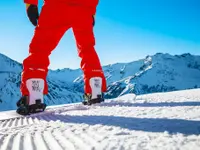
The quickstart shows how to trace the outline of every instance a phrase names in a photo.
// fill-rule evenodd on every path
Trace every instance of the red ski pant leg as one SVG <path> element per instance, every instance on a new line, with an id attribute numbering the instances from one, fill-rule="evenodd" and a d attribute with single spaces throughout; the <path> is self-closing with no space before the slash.
<path id="1" fill-rule="evenodd" d="M 62 6 L 56 7 L 55 4 L 47 4 L 46 2 L 41 11 L 41 12 L 39 20 L 38 25 L 35 30 L 35 32 L 29 47 L 29 55 L 23 62 L 23 70 L 22 74 L 21 91 L 22 95 L 28 95 L 29 93 L 26 87 L 26 81 L 31 78 L 40 78 L 44 79 L 45 83 L 45 88 L 43 93 L 46 94 L 48 93 L 48 88 L 46 78 L 48 70 L 49 63 L 49 56 L 54 48 L 56 47 L 59 41 L 65 32 L 65 31 L 70 27 L 65 24 L 64 25 L 62 15 L 60 15 L 61 11 L 63 10 Z"/>
<path id="2" fill-rule="evenodd" d="M 95 77 L 101 77 L 102 79 L 102 91 L 105 92 L 106 90 L 106 81 L 101 65 L 99 58 L 96 52 L 94 47 L 95 45 L 95 39 L 93 31 L 93 20 L 92 16 L 93 14 L 86 9 L 88 8 L 77 8 L 77 10 L 75 10 L 74 15 L 72 26 L 73 31 L 76 39 L 76 42 L 78 50 L 78 54 L 81 59 L 81 68 L 83 71 L 84 75 L 84 79 L 85 85 L 84 89 L 86 93 L 91 93 L 91 89 L 89 83 L 90 78 Z"/>

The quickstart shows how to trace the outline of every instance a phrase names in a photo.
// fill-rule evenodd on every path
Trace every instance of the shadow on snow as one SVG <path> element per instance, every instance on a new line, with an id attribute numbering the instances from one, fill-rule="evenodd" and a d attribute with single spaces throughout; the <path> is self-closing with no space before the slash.
<path id="1" fill-rule="evenodd" d="M 183 102 L 167 102 L 151 103 L 147 102 L 143 103 L 137 103 L 121 102 L 113 102 L 115 101 L 108 103 L 102 103 L 101 106 L 110 107 L 114 106 L 127 107 L 176 107 L 180 106 L 182 107 L 186 106 L 184 107 L 189 106 L 200 106 L 200 101 Z"/>
<path id="2" fill-rule="evenodd" d="M 96 125 L 98 124 L 108 126 L 113 126 L 127 129 L 132 130 L 140 131 L 153 132 L 163 132 L 167 131 L 170 134 L 174 134 L 181 133 L 187 135 L 194 135 L 192 134 L 199 135 L 200 133 L 200 121 L 196 121 L 179 119 L 156 118 L 138 118 L 130 117 L 110 116 L 73 116 L 57 114 L 53 114 L 53 116 L 45 117 L 46 122 L 47 121 L 55 121 L 59 120 L 66 123 L 86 124 L 91 125 Z"/>

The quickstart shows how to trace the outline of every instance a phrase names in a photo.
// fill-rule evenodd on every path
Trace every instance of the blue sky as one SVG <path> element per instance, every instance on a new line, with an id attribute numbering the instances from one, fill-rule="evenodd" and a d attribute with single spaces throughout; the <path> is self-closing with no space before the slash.
<path id="1" fill-rule="evenodd" d="M 191 53 L 191 54 L 200 55 L 200 1 L 198 0 L 117 0 L 100 0 L 99 4 L 97 8 L 95 31 L 96 43 L 95 47 L 101 61 L 102 65 L 105 65 L 120 62 L 129 62 L 143 58 L 147 55 L 152 55 L 158 52 L 174 54 Z M 28 47 L 33 35 L 34 28 L 27 18 L 24 5 L 22 0 L 14 0 L 10 1 L 6 0 L 0 2 L 0 53 L 4 54 L 13 59 L 21 63 L 28 54 Z M 52 53 L 50 57 L 51 64 L 48 68 L 52 69 L 73 68 L 71 69 L 79 68 L 80 58 L 78 57 L 74 38 L 72 31 L 68 30 L 63 37 L 57 47 Z M 43 1 L 39 0 L 40 10 Z"/>

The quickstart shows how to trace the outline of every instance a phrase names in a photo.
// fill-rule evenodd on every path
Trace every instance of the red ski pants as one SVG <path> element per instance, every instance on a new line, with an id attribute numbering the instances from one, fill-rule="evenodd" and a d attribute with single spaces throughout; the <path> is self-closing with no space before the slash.
<path id="1" fill-rule="evenodd" d="M 93 30 L 93 20 L 92 16 L 93 14 L 91 10 L 86 7 L 81 6 L 77 5 L 72 5 L 64 3 L 60 3 L 56 2 L 52 3 L 48 3 L 46 2 L 43 6 L 39 18 L 38 25 L 35 29 L 35 32 L 29 47 L 29 55 L 23 62 L 23 69 L 22 76 L 21 89 L 22 95 L 29 95 L 26 85 L 26 81 L 31 78 L 40 78 L 44 79 L 45 83 L 45 88 L 43 93 L 48 95 L 48 87 L 46 79 L 48 71 L 48 67 L 50 63 L 49 60 L 49 56 L 56 47 L 65 32 L 70 28 L 72 28 L 76 41 L 78 51 L 78 55 L 81 59 L 80 67 L 83 71 L 84 75 L 84 81 L 85 85 L 84 89 L 86 93 L 91 93 L 91 89 L 89 85 L 89 81 L 91 77 L 101 77 L 103 82 L 102 83 L 102 92 L 106 92 L 106 80 L 101 66 L 100 61 L 94 47 L 95 45 L 95 40 Z"/>

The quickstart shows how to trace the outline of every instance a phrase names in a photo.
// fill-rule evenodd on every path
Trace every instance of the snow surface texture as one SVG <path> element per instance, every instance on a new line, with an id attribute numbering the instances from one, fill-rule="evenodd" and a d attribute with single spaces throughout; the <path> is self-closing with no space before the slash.
<path id="1" fill-rule="evenodd" d="M 48 107 L 45 113 L 37 114 L 27 117 L 19 117 L 14 111 L 0 112 L 0 150 L 62 150 L 66 149 L 73 150 L 159 150 L 196 150 L 200 149 L 200 89 L 195 89 L 191 90 L 173 92 L 152 94 L 137 96 L 133 94 L 127 94 L 112 100 L 108 100 L 104 103 L 91 106 L 85 106 L 80 103 L 55 106 Z"/>
<path id="2" fill-rule="evenodd" d="M 103 66 L 107 82 L 108 88 L 108 92 L 104 94 L 107 99 L 110 99 L 130 93 L 135 93 L 136 95 L 152 93 L 159 92 L 163 92 L 181 90 L 189 89 L 200 88 L 200 56 L 196 56 L 188 54 L 178 55 L 174 55 L 164 54 L 158 53 L 152 56 L 147 56 L 146 58 L 128 63 L 118 63 L 110 65 Z M 45 103 L 50 106 L 51 105 L 73 103 L 82 101 L 83 89 L 84 86 L 83 83 L 82 71 L 79 69 L 74 70 L 70 69 L 50 70 L 47 79 L 49 87 L 49 94 L 45 98 Z M 19 88 L 21 75 L 20 75 L 22 68 L 21 64 L 5 56 L 0 54 L 0 110 L 7 110 L 16 109 L 16 101 L 19 100 L 21 94 Z"/>

